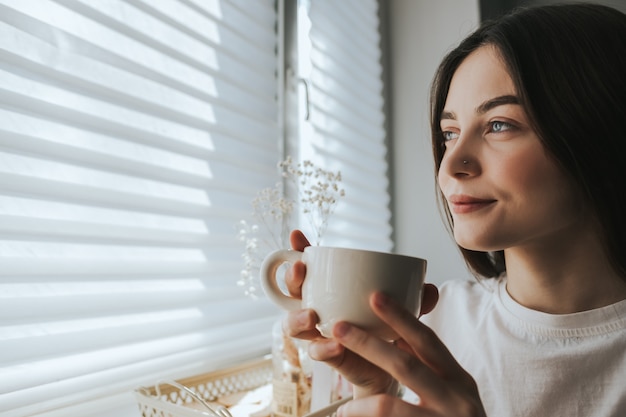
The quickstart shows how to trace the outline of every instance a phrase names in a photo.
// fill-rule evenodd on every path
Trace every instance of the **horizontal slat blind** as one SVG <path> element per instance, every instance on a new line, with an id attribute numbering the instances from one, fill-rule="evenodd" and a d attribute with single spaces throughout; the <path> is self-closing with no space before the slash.
<path id="1" fill-rule="evenodd" d="M 310 121 L 314 131 L 311 143 L 313 149 L 329 169 L 340 169 L 346 196 L 340 203 L 329 224 L 327 243 L 376 250 L 389 251 L 393 248 L 391 222 L 385 122 L 378 6 L 377 0 L 347 0 L 339 2 L 331 0 L 312 0 L 309 5 L 310 31 L 310 69 L 309 99 Z"/>
<path id="2" fill-rule="evenodd" d="M 190 375 L 269 352 L 271 326 L 278 310 L 266 300 L 250 300 L 236 284 L 243 263 L 241 243 L 236 239 L 236 221 L 250 215 L 250 202 L 258 190 L 275 184 L 279 157 L 277 115 L 276 9 L 272 0 L 214 0 L 4 0 L 0 2 L 0 414 L 7 417 L 60 412 L 67 407 L 91 401 L 106 402 L 106 397 L 131 400 L 130 391 L 139 384 L 154 384 L 157 378 Z"/>

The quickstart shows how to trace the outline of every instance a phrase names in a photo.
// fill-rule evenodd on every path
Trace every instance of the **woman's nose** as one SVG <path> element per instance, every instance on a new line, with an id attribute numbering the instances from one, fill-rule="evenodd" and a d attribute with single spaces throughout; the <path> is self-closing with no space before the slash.
<path id="1" fill-rule="evenodd" d="M 453 145 L 448 147 L 444 153 L 440 168 L 440 174 L 443 173 L 449 176 L 458 177 L 463 177 L 475 175 L 480 171 L 480 165 L 477 151 L 471 142 L 471 138 L 468 138 L 460 136 Z"/>

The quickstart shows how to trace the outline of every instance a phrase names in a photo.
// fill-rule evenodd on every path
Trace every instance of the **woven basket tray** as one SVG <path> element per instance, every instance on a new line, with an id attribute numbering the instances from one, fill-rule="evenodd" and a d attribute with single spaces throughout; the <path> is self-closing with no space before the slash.
<path id="1" fill-rule="evenodd" d="M 273 371 L 271 357 L 268 356 L 258 360 L 235 367 L 175 381 L 161 381 L 155 386 L 137 388 L 134 392 L 142 417 L 223 417 L 214 403 L 219 399 L 232 394 L 245 393 L 271 384 Z M 318 411 L 311 413 L 304 417 L 331 417 L 336 409 L 344 400 Z M 217 413 L 213 413 L 201 402 L 205 401 Z M 233 417 L 245 417 L 240 415 L 233 413 Z"/>
<path id="2" fill-rule="evenodd" d="M 140 412 L 143 417 L 203 417 L 214 415 L 202 404 L 202 400 L 211 403 L 215 402 L 220 398 L 230 394 L 235 394 L 249 391 L 270 383 L 272 378 L 272 364 L 270 356 L 262 359 L 239 366 L 174 381 L 159 382 L 158 385 L 138 388 L 134 393 L 139 405 Z M 195 395 L 188 391 L 192 391 Z"/>

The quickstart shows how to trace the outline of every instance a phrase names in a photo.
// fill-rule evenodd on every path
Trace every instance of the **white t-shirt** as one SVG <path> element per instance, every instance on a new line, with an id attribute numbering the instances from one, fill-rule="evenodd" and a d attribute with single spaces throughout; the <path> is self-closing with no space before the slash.
<path id="1" fill-rule="evenodd" d="M 600 309 L 565 315 L 552 315 L 528 309 L 514 301 L 507 292 L 505 280 L 487 280 L 482 283 L 466 281 L 450 281 L 440 286 L 440 299 L 436 309 L 420 319 L 435 331 L 458 361 L 476 380 L 488 417 L 544 417 L 548 416 L 581 417 L 626 417 L 626 300 Z"/>

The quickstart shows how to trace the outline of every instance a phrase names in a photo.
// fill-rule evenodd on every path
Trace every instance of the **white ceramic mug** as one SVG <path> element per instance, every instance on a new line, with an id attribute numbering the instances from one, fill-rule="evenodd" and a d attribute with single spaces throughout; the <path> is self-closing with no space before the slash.
<path id="1" fill-rule="evenodd" d="M 263 289 L 271 300 L 286 310 L 294 310 L 308 308 L 314 309 L 320 319 L 318 329 L 324 337 L 330 337 L 333 325 L 339 321 L 347 321 L 386 340 L 395 340 L 399 336 L 373 313 L 369 305 L 369 297 L 376 291 L 380 291 L 394 299 L 409 310 L 417 314 L 420 308 L 427 263 L 424 259 L 395 254 L 353 249 L 313 246 L 308 246 L 303 252 L 288 250 L 278 250 L 268 255 L 262 264 L 260 273 Z M 306 265 L 306 274 L 302 289 L 302 300 L 290 297 L 281 291 L 277 281 L 276 271 L 284 263 L 293 263 L 300 260 Z"/>

